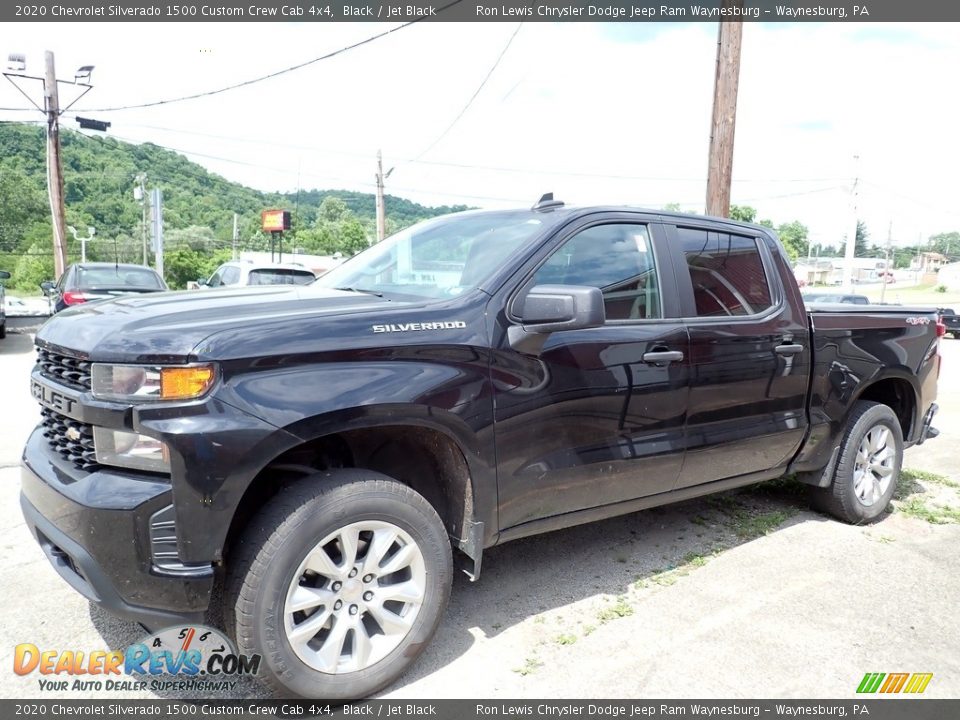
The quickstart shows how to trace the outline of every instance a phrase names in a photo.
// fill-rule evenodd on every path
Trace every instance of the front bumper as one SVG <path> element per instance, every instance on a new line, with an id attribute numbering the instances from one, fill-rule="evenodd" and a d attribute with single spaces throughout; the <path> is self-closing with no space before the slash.
<path id="1" fill-rule="evenodd" d="M 47 442 L 38 428 L 29 438 L 23 454 L 21 505 L 26 523 L 57 572 L 76 590 L 111 613 L 136 621 L 153 630 L 179 623 L 202 621 L 208 606 L 213 584 L 213 568 L 185 577 L 163 575 L 154 569 L 150 549 L 149 522 L 152 515 L 170 505 L 172 493 L 170 483 L 151 475 L 102 469 L 92 473 L 78 474 L 71 464 L 50 452 Z"/>

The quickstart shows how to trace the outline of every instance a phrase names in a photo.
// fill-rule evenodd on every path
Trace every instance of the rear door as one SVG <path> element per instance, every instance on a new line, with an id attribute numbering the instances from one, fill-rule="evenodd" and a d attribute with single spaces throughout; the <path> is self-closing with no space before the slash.
<path id="1" fill-rule="evenodd" d="M 736 227 L 693 223 L 668 227 L 677 277 L 681 308 L 690 343 L 689 356 L 690 389 L 687 420 L 688 449 L 678 488 L 779 468 L 786 464 L 800 445 L 806 428 L 806 401 L 811 351 L 809 345 L 806 313 L 794 288 L 788 298 L 779 277 L 789 277 L 791 272 L 776 242 L 758 232 L 755 236 Z"/>
<path id="2" fill-rule="evenodd" d="M 537 356 L 516 352 L 504 340 L 495 353 L 493 364 L 496 445 L 499 471 L 500 525 L 503 529 L 553 515 L 612 504 L 668 490 L 675 484 L 683 461 L 687 395 L 687 332 L 678 314 L 672 268 L 664 253 L 662 227 L 641 217 L 622 213 L 611 215 L 592 215 L 561 231 L 549 256 L 529 270 L 515 299 L 517 305 L 530 286 L 549 284 L 584 285 L 602 288 L 607 318 L 603 327 L 552 333 Z"/>

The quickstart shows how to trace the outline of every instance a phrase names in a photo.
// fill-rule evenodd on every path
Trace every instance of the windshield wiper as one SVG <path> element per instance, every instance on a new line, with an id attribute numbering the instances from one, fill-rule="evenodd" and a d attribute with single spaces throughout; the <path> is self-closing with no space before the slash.
<path id="1" fill-rule="evenodd" d="M 377 291 L 372 290 L 368 289 L 349 287 L 336 287 L 335 290 L 361 293 L 373 295 L 382 298 L 383 294 Z"/>

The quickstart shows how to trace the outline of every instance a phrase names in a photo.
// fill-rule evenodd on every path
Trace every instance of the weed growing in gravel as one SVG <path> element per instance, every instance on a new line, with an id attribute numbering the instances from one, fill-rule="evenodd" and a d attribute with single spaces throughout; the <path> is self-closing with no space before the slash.
<path id="1" fill-rule="evenodd" d="M 584 636 L 588 636 L 596 630 L 596 626 L 592 625 L 593 624 L 589 624 L 583 627 L 583 632 Z"/>
<path id="2" fill-rule="evenodd" d="M 560 645 L 570 645 L 574 644 L 577 640 L 577 636 L 570 634 L 561 634 L 555 638 L 555 642 Z"/>
<path id="3" fill-rule="evenodd" d="M 526 658 L 524 665 L 519 668 L 514 668 L 512 671 L 523 676 L 529 675 L 535 672 L 539 668 L 543 666 L 543 664 L 535 655 L 530 657 Z"/>
<path id="4" fill-rule="evenodd" d="M 601 610 L 597 614 L 597 618 L 601 623 L 605 623 L 615 619 L 629 616 L 634 613 L 633 607 L 629 604 L 624 596 L 619 596 L 614 604 Z"/>

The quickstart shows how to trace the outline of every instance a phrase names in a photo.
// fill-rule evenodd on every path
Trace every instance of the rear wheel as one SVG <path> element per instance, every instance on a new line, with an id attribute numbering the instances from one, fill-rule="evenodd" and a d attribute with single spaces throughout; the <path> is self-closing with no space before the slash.
<path id="1" fill-rule="evenodd" d="M 341 700 L 365 697 L 394 680 L 415 661 L 435 631 L 448 600 L 452 577 L 451 550 L 443 522 L 424 498 L 406 486 L 378 473 L 360 470 L 341 470 L 305 478 L 281 492 L 252 521 L 232 565 L 226 608 L 228 628 L 235 631 L 239 652 L 262 654 L 260 677 L 281 694 Z"/>
<path id="2" fill-rule="evenodd" d="M 852 524 L 858 524 L 876 519 L 886 510 L 895 492 L 902 464 L 903 450 L 902 430 L 898 418 L 888 406 L 868 401 L 859 401 L 851 413 L 832 484 L 824 488 L 814 488 L 814 502 L 818 508 Z"/>

